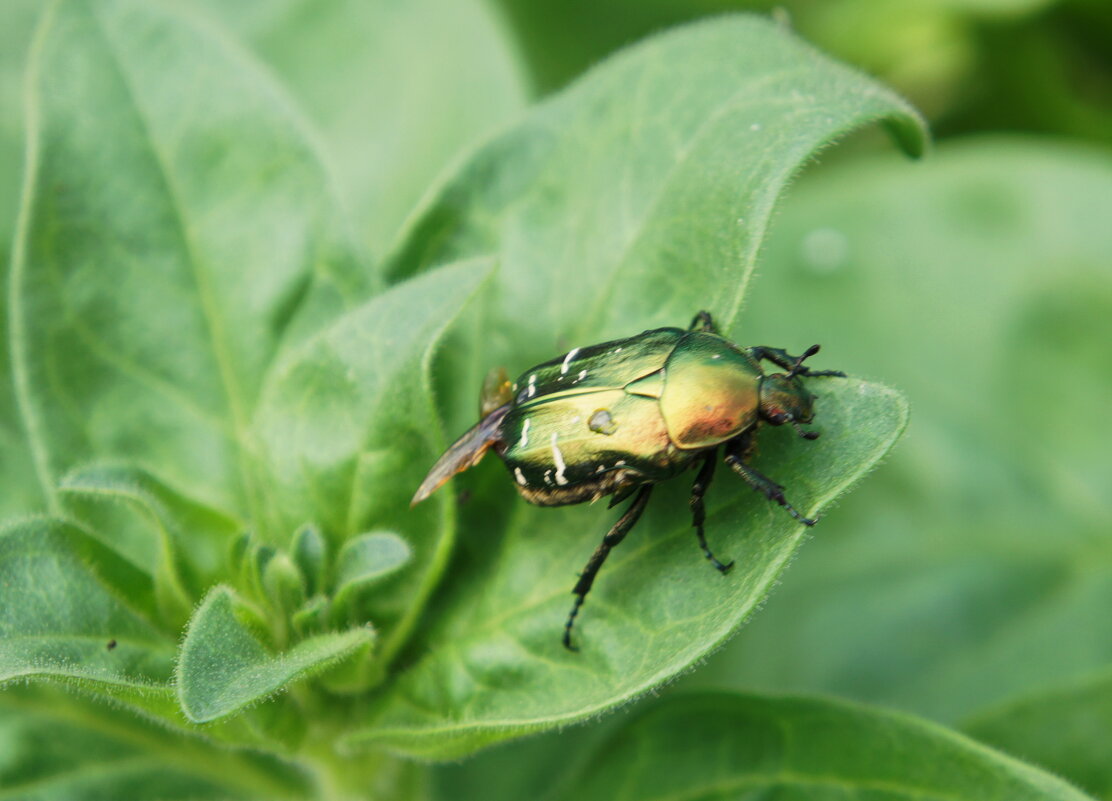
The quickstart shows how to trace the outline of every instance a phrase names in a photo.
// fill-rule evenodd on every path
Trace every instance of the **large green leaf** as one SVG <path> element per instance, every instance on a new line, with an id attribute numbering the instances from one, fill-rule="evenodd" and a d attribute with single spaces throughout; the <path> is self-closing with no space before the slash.
<path id="1" fill-rule="evenodd" d="M 792 335 L 824 342 L 824 356 L 854 372 L 885 377 L 908 392 L 916 422 L 864 503 L 850 499 L 801 558 L 775 603 L 693 680 L 722 685 L 831 692 L 906 708 L 949 721 L 1041 686 L 1075 680 L 1112 662 L 1112 551 L 1109 546 L 1112 493 L 1106 438 L 1098 434 L 1112 393 L 1112 354 L 1102 333 L 1112 317 L 1112 233 L 1104 211 L 1112 206 L 1112 158 L 1099 151 L 997 138 L 941 147 L 929 171 L 879 159 L 829 171 L 799 186 L 768 245 L 768 270 L 748 305 L 744 321 L 752 336 L 773 341 Z M 790 297 L 794 305 L 789 315 L 778 305 Z"/>
<path id="2" fill-rule="evenodd" d="M 68 523 L 44 518 L 13 524 L 0 531 L 0 587 L 4 591 L 0 609 L 0 682 L 32 678 L 47 678 L 69 681 L 106 694 L 133 697 L 150 696 L 156 706 L 168 692 L 175 649 L 175 639 L 158 630 L 145 614 L 154 605 L 150 578 L 81 530 Z"/>
<path id="3" fill-rule="evenodd" d="M 887 90 L 817 52 L 774 23 L 758 17 L 731 16 L 694 24 L 653 37 L 605 62 L 565 92 L 536 108 L 526 121 L 481 150 L 421 211 L 387 268 L 396 279 L 452 259 L 494 252 L 500 257 L 499 300 L 486 329 L 486 352 L 523 359 L 522 368 L 571 346 L 650 327 L 684 322 L 699 308 L 711 308 L 728 328 L 735 315 L 776 201 L 787 182 L 814 152 L 862 124 L 883 119 L 911 152 L 923 149 L 923 131 L 912 109 Z"/>
<path id="4" fill-rule="evenodd" d="M 503 35 L 495 10 L 482 0 L 408 0 L 404 3 L 352 0 L 188 0 L 191 5 L 206 7 L 216 20 L 237 33 L 272 68 L 315 123 L 324 153 L 360 236 L 374 253 L 384 253 L 404 220 L 440 172 L 477 139 L 509 119 L 525 105 L 512 41 Z"/>
<path id="5" fill-rule="evenodd" d="M 94 457 L 118 456 L 156 466 L 175 487 L 220 507 L 242 511 L 262 504 L 246 428 L 262 376 L 280 340 L 311 331 L 316 323 L 362 295 L 363 280 L 346 243 L 328 180 L 287 101 L 240 52 L 163 7 L 133 0 L 62 1 L 47 14 L 33 48 L 28 108 L 29 154 L 22 212 L 13 256 L 10 311 L 16 389 L 41 482 L 48 494 L 64 469 Z"/>
<path id="6" fill-rule="evenodd" d="M 234 751 L 145 720 L 124 709 L 63 694 L 50 688 L 7 688 L 0 695 L 0 788 L 0 797 L 28 801 L 103 801 L 108 798 L 135 801 L 192 801 L 196 799 L 305 799 L 314 789 L 303 771 L 277 758 L 250 751 Z"/>
<path id="7" fill-rule="evenodd" d="M 511 736 L 589 717 L 646 692 L 686 668 L 727 638 L 763 599 L 804 537 L 804 527 L 726 474 L 708 494 L 708 536 L 720 555 L 737 560 L 733 571 L 724 578 L 709 567 L 698 551 L 687 506 L 688 480 L 661 486 L 641 524 L 608 562 L 583 611 L 577 631 L 580 653 L 566 651 L 560 642 L 575 576 L 616 515 L 588 506 L 537 510 L 507 496 L 508 480 L 502 481 L 502 503 L 515 507 L 505 532 L 469 517 L 466 560 L 453 566 L 448 590 L 433 607 L 436 629 L 424 639 L 422 656 L 389 688 L 370 727 L 352 736 L 355 742 L 380 744 L 422 756 L 452 757 Z M 821 440 L 808 444 L 783 431 L 768 432 L 757 468 L 784 484 L 797 506 L 810 515 L 818 512 L 885 454 L 906 423 L 906 407 L 898 394 L 879 386 L 847 379 L 812 383 L 819 396 Z"/>
<path id="8" fill-rule="evenodd" d="M 964 726 L 965 731 L 982 741 L 1061 775 L 1100 799 L 1112 799 L 1112 740 L 1108 737 L 1112 727 L 1112 670 L 1106 669 L 1079 681 L 1040 691 L 977 713 Z"/>
<path id="9" fill-rule="evenodd" d="M 333 547 L 373 525 L 401 534 L 413 551 L 413 559 L 376 589 L 376 601 L 368 606 L 370 617 L 384 633 L 383 653 L 389 658 L 405 639 L 442 570 L 451 547 L 454 516 L 449 503 L 427 504 L 414 512 L 409 509 L 410 496 L 437 455 L 441 440 L 427 379 L 433 345 L 467 299 L 475 293 L 492 265 L 479 260 L 446 267 L 394 288 L 345 315 L 299 347 L 286 352 L 274 366 L 261 398 L 255 430 L 268 460 L 276 493 L 270 512 L 278 521 L 271 528 L 291 534 L 301 521 L 316 520 L 333 542 Z"/>
<path id="10" fill-rule="evenodd" d="M 349 656 L 373 640 L 374 631 L 364 626 L 341 632 L 323 634 L 302 641 L 285 653 L 271 655 L 236 615 L 236 595 L 228 587 L 216 587 L 210 592 L 191 620 L 183 642 L 177 666 L 177 687 L 182 709 L 191 722 L 204 723 L 226 717 L 252 704 L 260 702 L 293 682 L 320 672 Z"/>
<path id="11" fill-rule="evenodd" d="M 826 700 L 795 698 L 773 698 L 715 693 L 702 695 L 679 695 L 656 705 L 613 734 L 609 742 L 598 748 L 586 769 L 552 798 L 585 801 L 592 799 L 654 801 L 694 798 L 708 801 L 755 797 L 800 801 L 843 801 L 850 799 L 981 801 L 992 798 L 1014 801 L 1084 801 L 1087 797 L 1060 779 L 993 751 L 949 730 L 904 715 Z"/>

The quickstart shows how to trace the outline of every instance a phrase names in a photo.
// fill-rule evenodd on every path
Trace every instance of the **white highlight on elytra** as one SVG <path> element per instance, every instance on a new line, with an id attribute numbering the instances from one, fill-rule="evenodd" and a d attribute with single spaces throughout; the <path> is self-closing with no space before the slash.
<path id="1" fill-rule="evenodd" d="M 579 351 L 579 347 L 568 352 L 562 364 L 560 374 L 565 375 L 568 371 L 570 363 Z"/>
<path id="2" fill-rule="evenodd" d="M 556 484 L 563 485 L 569 484 L 565 476 L 566 464 L 557 443 L 558 436 L 558 432 L 553 432 L 551 438 L 551 447 L 554 462 L 557 468 L 555 475 Z"/>
<path id="3" fill-rule="evenodd" d="M 585 368 L 584 370 L 580 371 L 580 372 L 577 377 L 577 381 L 581 381 L 582 380 L 587 376 L 588 372 Z"/>
<path id="4" fill-rule="evenodd" d="M 514 472 L 517 480 L 519 484 L 523 486 L 526 485 L 526 479 L 521 470 L 520 467 L 515 467 Z"/>
<path id="5" fill-rule="evenodd" d="M 527 418 L 524 422 L 522 429 L 522 434 L 519 443 L 519 447 L 523 448 L 527 446 L 528 442 L 528 433 L 531 420 Z"/>
<path id="6" fill-rule="evenodd" d="M 533 397 L 536 393 L 536 374 L 532 374 L 529 378 L 528 389 L 528 397 Z"/>

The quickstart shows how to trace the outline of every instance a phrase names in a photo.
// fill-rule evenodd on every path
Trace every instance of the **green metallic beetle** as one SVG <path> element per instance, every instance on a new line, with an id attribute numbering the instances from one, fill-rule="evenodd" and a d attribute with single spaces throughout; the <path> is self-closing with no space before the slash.
<path id="1" fill-rule="evenodd" d="M 502 370 L 488 378 L 481 397 L 482 419 L 440 457 L 411 500 L 418 504 L 456 474 L 478 463 L 489 448 L 494 448 L 512 474 L 519 493 L 529 502 L 543 506 L 576 504 L 613 495 L 612 506 L 635 494 L 633 501 L 590 558 L 574 588 L 575 602 L 565 625 L 563 644 L 572 651 L 571 632 L 576 617 L 609 551 L 623 539 L 642 514 L 654 485 L 699 464 L 690 502 L 696 536 L 706 558 L 723 574 L 734 564 L 719 562 L 705 542 L 703 497 L 713 477 L 718 447 L 723 446 L 726 463 L 750 485 L 781 505 L 805 526 L 817 522 L 801 515 L 784 499 L 783 488 L 746 463 L 755 449 L 755 435 L 761 424 L 791 424 L 802 438 L 813 440 L 819 435 L 799 427 L 813 419 L 814 396 L 804 387 L 799 377 L 844 376 L 840 371 L 812 371 L 802 363 L 820 350 L 816 344 L 796 358 L 779 349 L 760 346 L 741 349 L 718 334 L 709 312 L 698 313 L 687 330 L 669 327 L 646 331 L 636 336 L 578 349 L 527 370 L 511 387 Z M 764 374 L 760 360 L 767 360 L 788 372 Z"/>

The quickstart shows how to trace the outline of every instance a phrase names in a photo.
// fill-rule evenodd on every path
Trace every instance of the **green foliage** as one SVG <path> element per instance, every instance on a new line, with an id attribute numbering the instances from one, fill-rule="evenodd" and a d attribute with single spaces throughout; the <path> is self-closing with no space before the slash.
<path id="1" fill-rule="evenodd" d="M 421 0 L 411 3 L 59 0 L 44 9 L 28 55 L 25 112 L 7 114 L 15 95 L 0 81 L 4 125 L 23 119 L 26 145 L 22 191 L 0 199 L 18 209 L 3 307 L 8 329 L 0 394 L 0 512 L 28 514 L 0 526 L 0 797 L 39 799 L 675 797 L 773 793 L 794 797 L 1084 798 L 1051 775 L 931 723 L 838 702 L 745 695 L 746 685 L 838 692 L 968 724 L 971 734 L 1107 795 L 1101 751 L 1083 741 L 1107 723 L 1108 487 L 1102 445 L 1075 423 L 1100 418 L 1112 369 L 1097 329 L 1112 304 L 1106 272 L 1112 176 L 1106 154 L 1014 142 L 945 147 L 929 169 L 854 158 L 842 170 L 812 171 L 774 226 L 784 188 L 818 152 L 869 123 L 882 123 L 909 154 L 924 150 L 923 121 L 903 99 L 761 16 L 719 16 L 660 33 L 612 56 L 522 115 L 524 86 L 539 75 L 522 4 Z M 811 380 L 822 438 L 813 444 L 780 429 L 762 431 L 755 465 L 782 483 L 801 512 L 826 515 L 808 549 L 803 527 L 727 474 L 708 493 L 707 537 L 736 568 L 722 577 L 701 559 L 691 528 L 687 479 L 662 484 L 640 525 L 608 562 L 579 620 L 577 654 L 559 644 L 574 577 L 617 513 L 590 506 L 539 509 L 520 501 L 494 457 L 411 510 L 411 494 L 449 440 L 472 423 L 484 372 L 503 363 L 514 373 L 571 347 L 685 321 L 707 307 L 741 344 L 824 345 L 817 367 L 846 369 L 854 378 Z M 658 691 L 719 648 L 752 615 L 755 624 L 697 675 L 732 690 L 667 698 L 557 736 L 558 731 Z M 891 53 L 917 19 L 930 31 L 1002 4 L 1018 18 L 1040 5 L 1019 0 L 893 13 Z M 629 31 L 685 16 L 661 0 L 580 41 L 593 61 Z M 862 497 L 831 505 L 885 456 L 908 423 L 908 400 L 887 383 L 909 390 L 917 413 L 911 436 Z M 4 35 L 20 41 L 37 9 L 13 2 Z M 0 126 L 0 177 L 18 161 L 12 131 Z M 817 11 L 799 25 L 832 42 L 842 34 Z M 421 762 L 464 757 L 507 740 L 454 769 Z M 1051 726 L 1070 732 L 1069 750 L 1042 735 Z M 16 75 L 5 48 L 0 79 Z M 1056 413 L 1045 413 L 1051 371 Z M 786 588 L 755 616 L 782 577 Z M 759 253 L 765 274 L 749 291 Z"/>
<path id="2" fill-rule="evenodd" d="M 707 499 L 708 531 L 717 553 L 737 561 L 728 577 L 719 577 L 697 553 L 686 501 L 691 487 L 684 481 L 664 486 L 654 495 L 653 512 L 613 556 L 587 603 L 579 631 L 579 653 L 565 651 L 558 636 L 569 608 L 569 575 L 582 565 L 601 536 L 598 511 L 590 507 L 516 511 L 496 541 L 487 543 L 480 557 L 458 568 L 430 616 L 432 632 L 423 638 L 422 657 L 382 695 L 372 726 L 353 733 L 352 742 L 380 744 L 420 756 L 451 757 L 468 753 L 479 745 L 588 717 L 649 691 L 721 643 L 761 602 L 804 537 L 802 526 L 750 490 L 720 479 Z M 906 407 L 898 394 L 873 384 L 843 380 L 820 386 L 823 438 L 812 444 L 793 439 L 790 432 L 768 437 L 758 468 L 790 486 L 801 511 L 814 516 L 887 451 L 906 423 Z M 464 518 L 463 530 L 478 529 L 484 509 Z M 871 421 L 867 430 L 854 424 L 865 416 Z M 550 565 L 563 563 L 568 569 L 554 572 Z"/>
<path id="3" fill-rule="evenodd" d="M 575 781 L 552 798 L 556 799 L 637 799 L 644 801 L 682 797 L 729 800 L 743 794 L 766 794 L 791 801 L 860 798 L 910 799 L 933 798 L 962 799 L 1007 798 L 1016 801 L 1083 801 L 1085 796 L 1060 780 L 991 751 L 963 737 L 906 716 L 828 701 L 784 698 L 764 698 L 723 693 L 691 696 L 678 695 L 653 707 L 618 730 L 599 748 Z"/>
<path id="4" fill-rule="evenodd" d="M 176 683 L 183 712 L 192 722 L 203 723 L 225 717 L 252 703 L 256 703 L 298 678 L 318 672 L 347 656 L 373 637 L 373 631 L 365 628 L 327 634 L 303 640 L 287 653 L 276 657 L 271 656 L 237 617 L 235 592 L 226 587 L 215 587 L 195 613 L 186 632 L 177 667 Z"/>
<path id="5" fill-rule="evenodd" d="M 759 338 L 777 341 L 799 329 L 769 313 L 768 304 L 783 291 L 796 292 L 805 340 L 830 330 L 829 347 L 845 354 L 867 374 L 895 376 L 914 400 L 914 425 L 884 471 L 889 504 L 857 509 L 851 499 L 801 558 L 783 595 L 698 678 L 720 685 L 833 692 L 957 722 L 987 704 L 1081 677 L 1112 662 L 1110 540 L 1112 485 L 1105 440 L 1093 434 L 1112 389 L 1112 363 L 1098 333 L 1112 310 L 1107 268 L 1112 236 L 1101 211 L 1112 202 L 1112 158 L 1091 150 L 996 138 L 938 148 L 931 171 L 866 161 L 801 187 L 768 245 L 769 273 L 754 292 L 747 319 Z M 885 331 L 886 348 L 877 348 L 874 331 Z"/>
<path id="6" fill-rule="evenodd" d="M 984 742 L 1000 748 L 1073 780 L 1083 789 L 1098 798 L 1112 798 L 1112 749 L 1107 734 L 1112 715 L 1112 672 L 1106 669 L 1065 686 L 1054 687 L 985 711 L 967 722 L 966 731 Z"/>

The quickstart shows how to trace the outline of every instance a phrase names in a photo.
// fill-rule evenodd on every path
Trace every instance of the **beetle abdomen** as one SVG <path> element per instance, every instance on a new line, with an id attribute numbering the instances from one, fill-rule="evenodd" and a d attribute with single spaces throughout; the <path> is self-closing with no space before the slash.
<path id="1" fill-rule="evenodd" d="M 613 492 L 620 486 L 661 480 L 675 474 L 682 466 L 675 463 L 679 452 L 672 446 L 656 399 L 632 394 L 617 388 L 580 394 L 550 396 L 542 402 L 511 409 L 501 425 L 502 442 L 499 451 L 522 494 L 535 503 L 554 505 L 580 502 Z"/>

